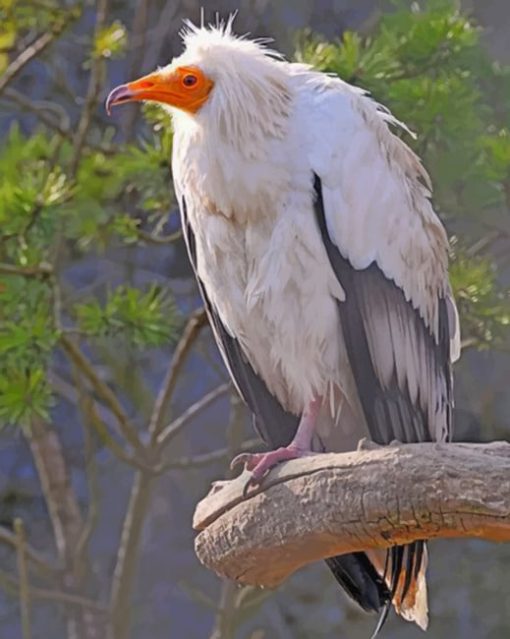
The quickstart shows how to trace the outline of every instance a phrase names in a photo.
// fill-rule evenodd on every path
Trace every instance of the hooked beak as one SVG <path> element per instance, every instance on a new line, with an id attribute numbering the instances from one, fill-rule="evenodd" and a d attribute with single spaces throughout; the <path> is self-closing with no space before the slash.
<path id="1" fill-rule="evenodd" d="M 106 101 L 106 110 L 109 115 L 113 106 L 127 102 L 148 100 L 165 104 L 192 113 L 196 113 L 208 98 L 213 82 L 196 67 L 180 67 L 170 72 L 162 70 L 154 72 L 134 81 L 118 86 L 110 92 Z"/>
<path id="2" fill-rule="evenodd" d="M 151 100 L 161 102 L 171 103 L 171 83 L 164 82 L 160 73 L 156 72 L 143 77 L 135 81 L 120 85 L 111 91 L 107 98 L 105 106 L 108 115 L 110 115 L 112 107 L 123 103 L 135 101 Z"/>
<path id="3" fill-rule="evenodd" d="M 106 102 L 105 107 L 108 115 L 111 115 L 111 108 L 114 106 L 123 102 L 128 102 L 133 100 L 133 93 L 127 85 L 120 85 L 111 91 L 108 96 Z"/>

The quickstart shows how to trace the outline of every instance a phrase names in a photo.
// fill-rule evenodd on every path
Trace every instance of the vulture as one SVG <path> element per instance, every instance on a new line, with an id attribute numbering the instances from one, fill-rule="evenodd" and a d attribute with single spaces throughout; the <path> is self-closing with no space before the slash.
<path id="1" fill-rule="evenodd" d="M 458 317 L 448 277 L 448 238 L 432 206 L 430 179 L 419 158 L 395 132 L 411 132 L 364 91 L 307 65 L 289 62 L 264 41 L 234 35 L 231 19 L 211 26 L 187 24 L 182 33 L 185 51 L 166 66 L 111 91 L 105 108 L 131 101 L 152 101 L 162 104 L 172 114 L 173 130 L 172 172 L 186 246 L 219 350 L 235 385 L 252 414 L 255 427 L 271 452 L 237 457 L 252 473 L 251 483 L 258 483 L 276 463 L 308 454 L 352 450 L 364 435 L 376 443 L 448 441 L 452 431 L 452 363 L 459 355 Z M 328 558 L 326 562 L 338 582 L 363 609 L 380 613 L 376 635 L 392 606 L 405 619 L 427 628 L 426 543 L 419 541 L 409 545 Z"/>

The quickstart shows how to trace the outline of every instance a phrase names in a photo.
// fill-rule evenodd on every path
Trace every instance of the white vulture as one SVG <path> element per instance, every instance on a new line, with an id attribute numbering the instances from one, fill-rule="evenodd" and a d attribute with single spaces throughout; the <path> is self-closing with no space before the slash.
<path id="1" fill-rule="evenodd" d="M 221 354 L 238 390 L 254 416 L 255 427 L 272 452 L 240 456 L 257 483 L 278 462 L 314 452 L 352 450 L 363 435 L 380 444 L 449 440 L 452 426 L 452 392 L 451 363 L 459 354 L 458 318 L 448 279 L 448 243 L 446 233 L 431 205 L 429 178 L 416 154 L 390 129 L 404 126 L 363 91 L 306 65 L 287 62 L 263 41 L 234 36 L 231 21 L 210 27 L 187 25 L 183 33 L 185 51 L 165 67 L 111 91 L 106 108 L 125 102 L 147 100 L 161 103 L 171 112 L 174 127 L 173 176 L 188 252 Z M 367 611 L 381 611 L 379 630 L 391 603 L 399 614 L 426 629 L 428 619 L 425 574 L 427 559 L 425 541 L 381 552 L 372 551 L 327 559 L 327 564 L 345 591 Z"/>

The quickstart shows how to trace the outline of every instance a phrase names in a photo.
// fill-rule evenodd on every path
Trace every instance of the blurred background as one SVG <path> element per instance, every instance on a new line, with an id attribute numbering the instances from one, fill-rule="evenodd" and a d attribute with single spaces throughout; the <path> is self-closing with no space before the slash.
<path id="1" fill-rule="evenodd" d="M 376 622 L 345 600 L 323 565 L 300 571 L 275 593 L 225 584 L 198 564 L 193 552 L 192 511 L 213 480 L 227 476 L 228 460 L 237 452 L 258 446 L 243 408 L 232 393 L 205 320 L 180 235 L 169 166 L 172 137 L 169 120 L 159 108 L 127 105 L 108 118 L 102 105 L 110 88 L 165 64 L 179 51 L 182 18 L 199 21 L 201 5 L 208 20 L 237 9 L 236 31 L 272 37 L 288 57 L 310 62 L 370 91 L 419 134 L 411 143 L 423 158 L 435 184 L 435 204 L 452 238 L 452 281 L 461 314 L 464 353 L 456 368 L 455 439 L 465 441 L 509 439 L 510 319 L 510 5 L 507 0 L 384 2 L 373 0 L 99 0 L 0 0 L 0 433 L 0 639 L 104 639 L 111 625 L 115 639 L 285 639 L 368 638 Z M 510 547 L 472 541 L 432 543 L 430 553 L 431 638 L 506 639 L 510 634 Z M 413 639 L 423 635 L 408 623 L 391 617 L 381 637 Z"/>

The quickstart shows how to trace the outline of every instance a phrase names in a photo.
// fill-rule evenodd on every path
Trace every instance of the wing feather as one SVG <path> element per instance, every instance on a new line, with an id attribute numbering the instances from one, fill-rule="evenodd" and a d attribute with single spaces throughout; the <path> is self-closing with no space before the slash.
<path id="1" fill-rule="evenodd" d="M 372 440 L 386 445 L 394 439 L 404 442 L 445 440 L 451 437 L 452 394 L 451 361 L 459 355 L 458 319 L 447 276 L 447 237 L 429 202 L 428 178 L 419 160 L 406 145 L 389 131 L 387 124 L 391 115 L 382 116 L 374 103 L 338 82 L 335 99 L 322 100 L 322 109 L 342 107 L 342 121 L 331 112 L 325 119 L 330 132 L 323 140 L 317 147 L 323 153 L 319 163 L 312 153 L 311 161 L 314 172 L 315 216 L 332 267 L 345 294 L 345 300 L 337 302 L 343 336 L 362 407 Z M 391 592 L 390 599 L 399 613 L 423 627 L 427 626 L 426 563 L 425 541 L 394 548 L 387 552 L 386 567 L 380 574 Z M 376 634 L 386 619 L 387 607 L 381 617 Z"/>
<path id="2" fill-rule="evenodd" d="M 333 269 L 346 293 L 346 300 L 338 303 L 342 331 L 361 402 L 372 439 L 381 444 L 388 444 L 394 439 L 406 442 L 444 440 L 451 431 L 452 390 L 450 364 L 450 330 L 446 299 L 437 293 L 438 319 L 438 338 L 406 297 L 402 289 L 384 275 L 376 262 L 363 269 L 355 269 L 347 258 L 343 256 L 329 235 L 320 179 L 315 177 L 315 188 L 317 193 L 315 211 L 320 231 Z"/>
<path id="3" fill-rule="evenodd" d="M 186 199 L 182 195 L 180 206 L 183 235 L 202 299 L 207 312 L 214 337 L 231 378 L 238 392 L 253 414 L 254 426 L 263 440 L 268 446 L 275 447 L 287 445 L 293 438 L 300 418 L 286 411 L 278 401 L 275 396 L 271 394 L 261 377 L 256 373 L 243 352 L 238 341 L 230 335 L 210 301 L 205 288 L 201 280 L 198 276 L 196 267 L 197 259 L 195 239 L 187 215 Z"/>

